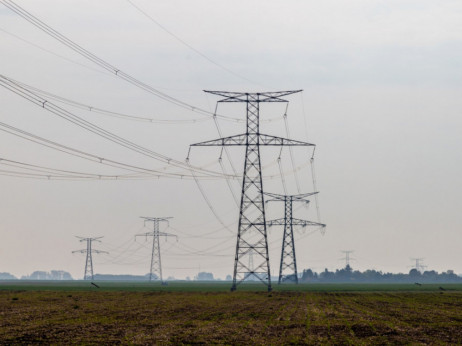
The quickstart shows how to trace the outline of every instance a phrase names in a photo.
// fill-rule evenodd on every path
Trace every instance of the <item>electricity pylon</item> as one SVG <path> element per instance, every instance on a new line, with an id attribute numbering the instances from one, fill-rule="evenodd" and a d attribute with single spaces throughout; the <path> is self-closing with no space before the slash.
<path id="1" fill-rule="evenodd" d="M 411 258 L 411 260 L 415 261 L 415 265 L 414 268 L 418 271 L 422 273 L 425 269 L 428 266 L 423 265 L 422 263 L 424 259 L 425 258 Z"/>
<path id="2" fill-rule="evenodd" d="M 98 239 L 100 239 L 104 237 L 87 238 L 76 236 L 76 237 L 80 239 L 80 242 L 85 242 L 87 243 L 87 247 L 86 249 L 78 250 L 73 251 L 72 253 L 86 253 L 86 262 L 85 267 L 84 280 L 93 280 L 94 276 L 93 271 L 93 267 L 92 254 L 94 253 L 98 254 L 101 253 L 105 253 L 107 254 L 109 252 L 93 249 L 92 248 L 92 242 L 95 241 L 102 242 Z"/>
<path id="3" fill-rule="evenodd" d="M 300 226 L 304 227 L 309 226 L 318 226 L 322 228 L 326 226 L 325 224 L 293 218 L 293 202 L 300 202 L 309 203 L 308 197 L 316 194 L 319 192 L 308 193 L 295 195 L 284 195 L 269 193 L 265 193 L 265 195 L 272 198 L 267 200 L 266 202 L 283 201 L 285 210 L 284 217 L 266 222 L 269 227 L 279 225 L 284 226 L 284 232 L 282 240 L 282 244 L 280 264 L 278 284 L 281 284 L 281 282 L 290 281 L 294 282 L 298 285 L 298 278 L 295 245 L 293 230 L 294 226 Z"/>
<path id="4" fill-rule="evenodd" d="M 260 134 L 260 104 L 264 102 L 289 102 L 281 97 L 300 92 L 301 90 L 293 91 L 265 92 L 257 93 L 210 91 L 205 92 L 225 97 L 217 102 L 241 102 L 246 103 L 246 133 L 194 144 L 192 146 L 246 146 L 242 187 L 235 259 L 234 264 L 233 283 L 230 291 L 235 291 L 238 285 L 251 275 L 267 285 L 268 291 L 271 291 L 271 282 L 266 223 L 260 152 L 260 146 L 314 146 L 314 144 L 268 135 Z M 252 250 L 255 268 L 248 268 L 248 258 Z"/>
<path id="5" fill-rule="evenodd" d="M 153 231 L 135 235 L 135 238 L 139 236 L 146 236 L 144 237 L 152 236 L 153 240 L 150 271 L 149 281 L 152 281 L 154 275 L 163 282 L 162 272 L 161 257 L 160 244 L 159 240 L 160 236 L 173 236 L 177 237 L 176 235 L 164 232 L 160 232 L 159 226 L 160 222 L 169 222 L 168 220 L 173 217 L 140 217 L 144 219 L 144 223 L 149 222 L 153 222 Z"/>
<path id="6" fill-rule="evenodd" d="M 343 251 L 340 251 L 345 254 L 345 257 L 341 259 L 344 259 L 345 261 L 345 268 L 350 268 L 350 260 L 353 258 L 350 258 L 350 254 L 354 252 L 353 250 L 347 250 Z"/>

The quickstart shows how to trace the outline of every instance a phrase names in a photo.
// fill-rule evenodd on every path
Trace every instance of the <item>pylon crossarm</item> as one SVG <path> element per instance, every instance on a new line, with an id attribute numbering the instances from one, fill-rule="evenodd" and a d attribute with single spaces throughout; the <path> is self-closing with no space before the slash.
<path id="1" fill-rule="evenodd" d="M 140 234 L 136 234 L 135 237 L 141 236 L 145 237 L 149 236 L 153 236 L 154 235 L 153 231 L 149 232 L 148 232 Z M 178 236 L 173 234 L 162 232 L 158 232 L 158 235 L 161 236 L 166 236 L 174 237 L 178 238 Z"/>
<path id="2" fill-rule="evenodd" d="M 99 239 L 103 238 L 104 236 L 89 238 L 77 236 L 75 237 L 81 240 L 79 241 L 82 242 L 89 240 L 87 239 L 91 239 L 91 241 L 97 241 L 102 242 Z"/>
<path id="3" fill-rule="evenodd" d="M 304 227 L 311 226 L 317 226 L 326 227 L 326 225 L 321 223 L 314 222 L 310 221 L 293 218 L 292 217 L 291 222 L 293 226 L 300 226 Z M 282 218 L 278 219 L 267 221 L 267 226 L 271 227 L 274 226 L 282 226 L 286 225 L 287 221 L 285 218 Z"/>
<path id="4" fill-rule="evenodd" d="M 286 138 L 269 135 L 263 134 L 259 134 L 259 144 L 265 146 L 315 146 L 315 144 L 310 143 L 306 142 L 288 139 Z"/>
<path id="5" fill-rule="evenodd" d="M 319 226 L 323 228 L 327 226 L 326 225 L 321 223 L 310 221 L 293 218 L 292 220 L 292 224 L 295 226 L 301 226 L 305 227 L 310 226 Z"/>
<path id="6" fill-rule="evenodd" d="M 266 198 L 265 203 L 273 202 L 277 202 L 286 201 L 286 199 L 284 198 L 279 198 L 277 197 L 273 199 L 267 199 Z M 310 203 L 310 200 L 303 199 L 307 197 L 302 197 L 304 198 L 294 198 L 290 201 L 293 202 L 303 202 L 307 204 Z M 309 194 L 312 195 L 316 194 L 319 192 L 314 192 L 316 193 Z M 286 196 L 289 197 L 291 196 Z M 284 197 L 283 195 L 282 197 Z"/>
<path id="7" fill-rule="evenodd" d="M 315 146 L 315 144 L 310 143 L 301 141 L 293 140 L 281 137 L 263 134 L 259 134 L 259 145 L 268 146 Z M 247 134 L 240 134 L 238 135 L 230 136 L 203 142 L 195 143 L 190 146 L 242 146 L 247 145 Z"/>
<path id="8" fill-rule="evenodd" d="M 304 199 L 310 196 L 318 194 L 320 192 L 313 192 L 309 193 L 303 194 L 291 196 L 293 202 L 305 202 L 309 203 L 309 200 L 306 200 Z"/>
<path id="9" fill-rule="evenodd" d="M 174 218 L 172 217 L 160 217 L 156 218 L 152 217 L 147 217 L 141 216 L 140 218 L 144 219 L 146 221 L 164 221 L 168 222 L 168 220 Z"/>
<path id="10" fill-rule="evenodd" d="M 149 236 L 153 236 L 153 232 L 151 231 L 152 232 L 148 232 L 140 234 L 136 234 L 135 237 L 135 238 L 139 236 L 143 236 L 145 237 Z"/>
<path id="11" fill-rule="evenodd" d="M 86 251 L 86 249 L 81 249 L 83 250 L 77 250 L 71 252 L 73 253 L 85 253 Z"/>
<path id="12" fill-rule="evenodd" d="M 301 90 L 281 91 L 273 92 L 262 92 L 254 93 L 238 92 L 216 91 L 212 91 L 204 90 L 204 92 L 221 96 L 226 98 L 218 101 L 219 102 L 247 102 L 249 96 L 254 97 L 258 97 L 258 102 L 289 102 L 281 98 L 281 97 L 289 95 L 303 91 Z"/>
<path id="13" fill-rule="evenodd" d="M 189 146 L 238 146 L 245 145 L 246 143 L 246 138 L 247 138 L 246 134 L 238 134 L 240 135 L 235 135 L 227 137 L 225 137 L 213 140 L 192 144 Z"/>
<path id="14" fill-rule="evenodd" d="M 108 254 L 110 252 L 105 251 L 92 249 L 93 254 L 94 253 L 99 253 L 97 254 L 102 253 Z"/>

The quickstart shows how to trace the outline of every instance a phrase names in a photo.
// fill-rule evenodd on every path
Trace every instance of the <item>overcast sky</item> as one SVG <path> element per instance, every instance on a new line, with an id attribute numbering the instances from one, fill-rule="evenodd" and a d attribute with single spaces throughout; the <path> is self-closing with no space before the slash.
<path id="1" fill-rule="evenodd" d="M 319 271 L 344 267 L 341 250 L 354 250 L 352 268 L 400 272 L 409 272 L 412 258 L 423 258 L 429 270 L 462 272 L 461 230 L 462 122 L 460 114 L 462 107 L 462 3 L 458 1 L 395 0 L 315 1 L 144 1 L 45 1 L 17 0 L 17 4 L 84 48 L 128 74 L 179 100 L 213 112 L 217 98 L 201 90 L 256 91 L 304 89 L 303 93 L 289 96 L 288 123 L 291 138 L 317 144 L 315 159 L 321 221 L 328 225 L 325 235 L 307 229 L 295 231 L 298 271 L 309 268 Z M 193 179 L 81 180 L 35 179 L 4 175 L 19 170 L 0 161 L 0 271 L 22 276 L 37 270 L 63 269 L 77 278 L 83 277 L 85 256 L 71 252 L 85 247 L 75 236 L 105 236 L 94 248 L 111 252 L 94 256 L 95 273 L 142 274 L 149 272 L 150 242 L 142 237 L 135 239 L 136 234 L 148 232 L 139 216 L 172 216 L 169 229 L 162 225 L 161 229 L 180 237 L 161 241 L 164 277 L 191 278 L 199 271 L 209 271 L 221 278 L 232 273 L 239 211 L 225 179 L 200 181 L 200 186 L 218 217 L 213 214 Z M 170 122 L 161 123 L 128 120 L 90 112 L 60 103 L 56 104 L 107 130 L 171 158 L 184 162 L 190 144 L 220 137 L 214 122 L 199 114 L 164 101 L 116 77 L 66 47 L 0 4 L 0 74 L 34 87 L 94 107 Z M 94 155 L 146 168 L 163 169 L 166 164 L 125 149 L 68 122 L 1 87 L 0 122 Z M 120 175 L 128 172 L 84 160 L 33 143 L 2 131 L 0 135 L 0 158 L 52 168 L 104 175 Z M 293 166 L 287 149 L 282 150 L 281 161 L 288 192 L 296 195 L 298 178 L 301 193 L 314 190 L 309 161 L 311 150 L 295 148 Z M 284 193 L 278 165 L 279 149 L 261 148 L 265 192 Z M 284 104 L 265 104 L 261 110 L 261 132 L 285 137 Z M 219 148 L 193 148 L 190 163 L 221 173 Z M 269 231 L 271 272 L 278 274 L 282 229 L 274 228 Z M 243 150 L 229 148 L 231 161 L 223 154 L 226 173 L 232 173 L 232 164 L 240 174 L 243 168 Z M 244 104 L 221 104 L 218 113 L 243 120 L 246 112 Z M 220 132 L 225 136 L 245 132 L 245 123 L 219 120 Z M 318 221 L 313 202 L 309 208 L 296 208 L 296 217 Z M 267 219 L 282 217 L 282 205 L 269 205 Z M 236 197 L 240 195 L 240 181 L 228 181 Z M 194 123 L 180 122 L 195 119 Z"/>

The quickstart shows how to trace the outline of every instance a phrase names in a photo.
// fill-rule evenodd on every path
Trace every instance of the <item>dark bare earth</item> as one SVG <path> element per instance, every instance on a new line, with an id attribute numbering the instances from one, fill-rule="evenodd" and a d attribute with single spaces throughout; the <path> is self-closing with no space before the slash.
<path id="1" fill-rule="evenodd" d="M 231 292 L 125 291 L 73 291 L 69 290 L 47 291 L 27 291 L 1 290 L 0 295 L 0 344 L 42 343 L 139 344 L 189 344 L 193 343 L 220 344 L 344 344 L 348 343 L 359 344 L 462 344 L 462 291 L 447 292 L 296 292 Z"/>

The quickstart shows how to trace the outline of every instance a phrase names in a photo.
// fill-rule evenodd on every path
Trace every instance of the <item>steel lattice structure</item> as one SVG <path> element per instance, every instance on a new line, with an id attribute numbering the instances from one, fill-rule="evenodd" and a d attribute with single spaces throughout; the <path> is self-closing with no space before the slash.
<path id="1" fill-rule="evenodd" d="M 345 268 L 351 268 L 350 265 L 350 260 L 354 259 L 350 257 L 350 253 L 351 254 L 355 251 L 351 250 L 343 250 L 345 251 L 340 251 L 345 254 L 345 257 L 343 258 L 345 261 Z"/>
<path id="2" fill-rule="evenodd" d="M 140 234 L 136 234 L 135 238 L 139 236 L 146 236 L 144 237 L 153 236 L 153 241 L 151 259 L 150 272 L 149 277 L 149 281 L 152 281 L 154 275 L 163 282 L 162 270 L 161 257 L 160 242 L 159 240 L 160 236 L 166 236 L 164 237 L 173 236 L 177 237 L 177 236 L 169 233 L 161 232 L 159 226 L 160 222 L 169 222 L 168 220 L 173 217 L 140 217 L 143 218 L 145 223 L 148 222 L 153 222 L 153 231 Z"/>
<path id="3" fill-rule="evenodd" d="M 92 242 L 95 241 L 102 242 L 98 239 L 104 238 L 102 237 L 88 238 L 80 237 L 76 237 L 80 239 L 80 242 L 84 242 L 88 243 L 86 249 L 78 250 L 72 252 L 75 253 L 86 253 L 86 259 L 84 276 L 84 280 L 93 280 L 94 277 L 93 268 L 92 253 L 105 253 L 107 254 L 109 252 L 98 250 L 92 249 Z"/>
<path id="4" fill-rule="evenodd" d="M 204 91 L 209 93 L 225 97 L 217 102 L 241 102 L 246 103 L 246 133 L 194 144 L 192 146 L 246 146 L 239 218 L 237 239 L 233 278 L 232 291 L 236 290 L 236 286 L 252 275 L 268 286 L 268 291 L 271 291 L 271 282 L 266 223 L 260 152 L 260 146 L 315 146 L 312 144 L 264 134 L 260 134 L 260 102 L 289 102 L 281 98 L 302 91 L 301 90 L 289 91 L 253 93 L 216 91 Z M 254 264 L 253 269 L 248 267 L 250 253 L 254 254 L 251 262 Z"/>
<path id="5" fill-rule="evenodd" d="M 294 282 L 298 284 L 298 277 L 294 237 L 293 230 L 294 226 L 300 226 L 304 227 L 311 226 L 318 226 L 323 228 L 327 225 L 320 223 L 293 218 L 293 202 L 299 202 L 310 203 L 306 198 L 318 193 L 318 192 L 295 195 L 284 195 L 269 193 L 265 193 L 266 196 L 271 197 L 267 202 L 278 201 L 284 202 L 284 218 L 277 219 L 266 222 L 269 227 L 277 225 L 281 225 L 284 226 L 284 231 L 282 241 L 281 255 L 278 284 L 288 281 Z"/>

